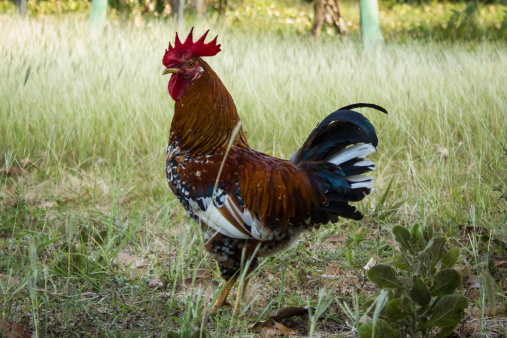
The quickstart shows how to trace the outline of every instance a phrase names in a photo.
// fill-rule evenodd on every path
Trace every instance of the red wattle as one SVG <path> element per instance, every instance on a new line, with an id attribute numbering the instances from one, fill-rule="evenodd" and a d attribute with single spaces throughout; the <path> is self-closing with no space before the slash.
<path id="1" fill-rule="evenodd" d="M 180 101 L 189 85 L 191 84 L 192 79 L 187 78 L 182 76 L 179 74 L 173 74 L 170 79 L 168 86 L 169 93 L 175 102 L 176 101 Z"/>

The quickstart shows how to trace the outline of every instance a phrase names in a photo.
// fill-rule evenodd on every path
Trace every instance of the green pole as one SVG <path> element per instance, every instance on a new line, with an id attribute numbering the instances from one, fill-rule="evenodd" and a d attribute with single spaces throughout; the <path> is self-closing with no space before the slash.
<path id="1" fill-rule="evenodd" d="M 361 31 L 363 46 L 366 49 L 378 44 L 383 41 L 383 37 L 380 28 L 379 19 L 378 0 L 360 0 L 360 19 Z"/>
<path id="2" fill-rule="evenodd" d="M 92 0 L 92 4 L 89 21 L 89 24 L 92 30 L 93 30 L 99 34 L 101 33 L 103 28 L 106 17 L 108 4 L 107 0 Z"/>

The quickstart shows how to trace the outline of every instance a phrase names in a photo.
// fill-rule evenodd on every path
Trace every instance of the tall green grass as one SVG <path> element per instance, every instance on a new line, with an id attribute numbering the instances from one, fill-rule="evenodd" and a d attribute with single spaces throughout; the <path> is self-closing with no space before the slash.
<path id="1" fill-rule="evenodd" d="M 225 315 L 202 324 L 199 310 L 205 302 L 195 294 L 182 292 L 180 283 L 190 270 L 203 266 L 215 270 L 214 262 L 204 253 L 202 241 L 195 239 L 200 230 L 187 219 L 168 189 L 164 174 L 165 152 L 174 105 L 167 91 L 167 78 L 161 76 L 163 51 L 174 38 L 175 26 L 158 22 L 114 22 L 107 25 L 101 37 L 90 36 L 86 21 L 47 19 L 24 21 L 0 19 L 0 151 L 3 166 L 15 165 L 27 156 L 36 164 L 20 177 L 0 177 L 1 229 L 14 237 L 0 241 L 1 254 L 0 271 L 11 273 L 28 285 L 31 302 L 28 315 L 15 305 L 24 304 L 23 291 L 12 285 L 5 286 L 2 311 L 42 334 L 87 332 L 85 327 L 73 327 L 74 314 L 104 313 L 98 303 L 74 296 L 85 291 L 106 299 L 106 306 L 120 318 L 132 316 L 141 308 L 150 313 L 136 322 L 148 327 L 135 332 L 165 332 L 179 326 L 186 330 L 199 324 L 220 336 L 248 331 L 247 321 Z M 251 147 L 285 159 L 298 148 L 316 124 L 336 109 L 355 102 L 377 103 L 389 111 L 388 117 L 375 111 L 361 110 L 377 128 L 379 139 L 378 153 L 373 156 L 377 164 L 375 193 L 359 206 L 367 215 L 364 222 L 351 225 L 350 233 L 417 221 L 443 228 L 451 236 L 457 235 L 457 225 L 474 224 L 506 235 L 500 216 L 502 205 L 493 189 L 506 174 L 501 145 L 507 141 L 507 56 L 505 44 L 445 44 L 412 42 L 387 45 L 367 55 L 355 41 L 333 40 L 316 41 L 296 35 L 234 33 L 223 26 L 211 27 L 211 35 L 218 34 L 223 51 L 208 60 L 234 97 Z M 331 251 L 317 243 L 343 228 L 332 224 L 320 232 L 307 234 L 296 249 L 270 262 L 265 269 L 282 270 L 283 289 L 273 292 L 276 304 L 294 305 L 317 304 L 322 297 L 314 283 L 301 289 L 310 276 L 320 275 L 331 258 L 343 262 L 344 251 Z M 166 283 L 165 294 L 147 287 L 147 280 L 136 279 L 135 267 L 124 271 L 112 262 L 121 250 L 150 260 L 148 276 L 159 275 Z M 353 270 L 372 257 L 361 241 L 344 249 Z M 270 284 L 264 277 L 253 289 L 260 299 L 252 311 L 260 314 L 269 307 L 262 284 Z M 127 325 L 111 324 L 107 320 L 95 322 L 102 332 L 120 333 Z M 36 201 L 55 201 L 59 204 L 53 211 L 34 208 Z M 375 249 L 378 253 L 386 242 L 378 236 Z M 209 28 L 209 24 L 196 26 L 197 35 Z M 65 201 L 84 192 L 87 196 L 69 203 Z M 318 331 L 317 318 L 312 316 L 310 328 Z M 47 310 L 59 308 L 52 318 Z M 189 31 L 188 27 L 180 31 L 183 37 Z M 269 290 L 280 286 L 273 281 Z M 310 253 L 300 260 L 300 252 Z M 9 254 L 13 247 L 18 254 Z"/>
<path id="2" fill-rule="evenodd" d="M 493 201 L 485 172 L 486 164 L 499 167 L 500 143 L 507 139 L 506 94 L 507 53 L 504 44 L 388 44 L 376 53 L 364 54 L 359 45 L 345 41 L 328 41 L 317 43 L 310 39 L 291 37 L 237 35 L 222 28 L 214 28 L 211 34 L 218 34 L 223 51 L 208 61 L 217 72 L 235 99 L 251 144 L 255 149 L 286 158 L 300 145 L 316 123 L 339 107 L 356 102 L 373 102 L 384 106 L 391 114 L 387 117 L 375 112 L 363 111 L 376 126 L 380 136 L 377 177 L 381 188 L 394 175 L 395 194 L 408 197 L 407 211 L 416 206 L 426 209 L 426 216 L 453 217 L 457 211 L 475 206 L 479 217 L 489 218 L 488 209 Z M 12 152 L 19 158 L 29 155 L 34 159 L 43 158 L 43 165 L 57 164 L 70 168 L 89 169 L 100 158 L 111 164 L 121 162 L 144 178 L 146 173 L 163 186 L 163 155 L 172 116 L 173 102 L 167 94 L 167 79 L 161 76 L 161 58 L 167 45 L 174 37 L 175 27 L 156 23 L 138 26 L 124 23 L 118 26 L 108 26 L 100 39 L 90 36 L 85 22 L 44 20 L 25 22 L 3 19 L 0 23 L 4 38 L 1 42 L 1 65 L 0 140 L 3 152 Z M 30 73 L 25 85 L 26 72 L 30 68 Z M 196 27 L 201 34 L 206 27 Z"/>

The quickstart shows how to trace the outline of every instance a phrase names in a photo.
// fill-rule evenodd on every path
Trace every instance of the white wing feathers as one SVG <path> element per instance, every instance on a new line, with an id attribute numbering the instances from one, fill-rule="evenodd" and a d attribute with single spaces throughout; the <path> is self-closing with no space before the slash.
<path id="1" fill-rule="evenodd" d="M 222 204 L 218 207 L 213 203 L 211 203 L 211 197 L 203 198 L 202 204 L 205 206 L 205 210 L 201 209 L 196 201 L 190 200 L 190 207 L 195 215 L 204 223 L 210 227 L 227 236 L 234 238 L 249 239 L 266 240 L 266 229 L 261 229 L 259 217 L 254 216 L 247 210 L 238 206 L 234 200 L 230 196 L 226 196 Z"/>

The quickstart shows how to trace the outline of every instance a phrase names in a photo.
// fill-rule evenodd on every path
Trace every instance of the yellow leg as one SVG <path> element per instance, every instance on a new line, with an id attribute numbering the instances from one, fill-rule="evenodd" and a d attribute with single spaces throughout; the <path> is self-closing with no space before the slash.
<path id="1" fill-rule="evenodd" d="M 237 274 L 236 276 L 232 277 L 226 284 L 223 291 L 220 294 L 218 298 L 211 309 L 211 313 L 214 313 L 218 311 L 218 309 L 219 309 L 227 304 L 226 301 L 227 297 L 238 278 Z"/>
<path id="2" fill-rule="evenodd" d="M 234 310 L 233 312 L 236 316 L 240 314 L 240 303 L 244 303 L 246 293 L 250 279 L 249 275 L 247 278 L 246 276 L 242 283 L 240 283 L 238 293 L 238 297 L 235 303 Z"/>

